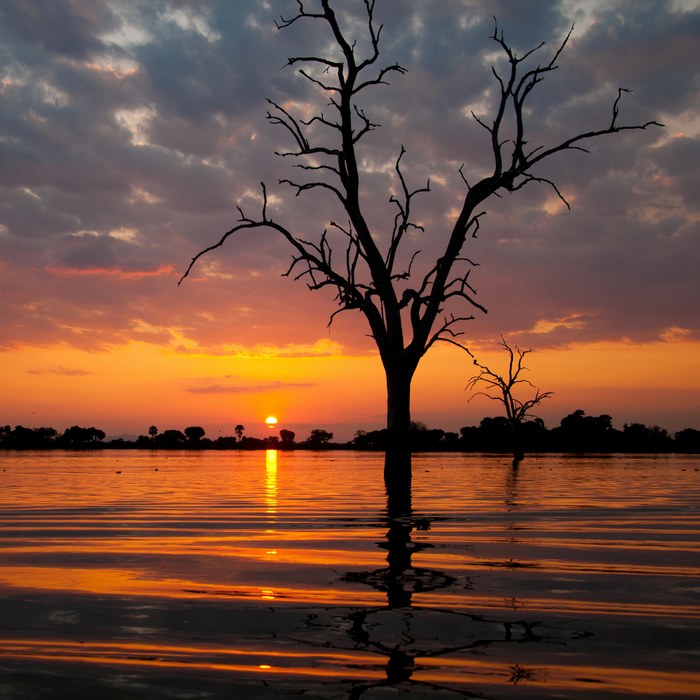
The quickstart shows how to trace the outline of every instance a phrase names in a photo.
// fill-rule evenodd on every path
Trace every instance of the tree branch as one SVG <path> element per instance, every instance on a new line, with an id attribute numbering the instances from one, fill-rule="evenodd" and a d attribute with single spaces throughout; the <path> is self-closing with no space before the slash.
<path id="1" fill-rule="evenodd" d="M 249 219 L 238 206 L 239 220 L 216 243 L 198 252 L 179 281 L 181 285 L 200 257 L 222 246 L 232 235 L 261 227 L 277 231 L 292 247 L 292 259 L 286 275 L 305 282 L 310 290 L 333 289 L 338 307 L 330 316 L 329 325 L 341 311 L 358 310 L 365 314 L 388 376 L 398 368 L 410 378 L 420 359 L 436 341 L 445 341 L 469 351 L 459 340 L 461 324 L 473 318 L 470 314 L 443 315 L 451 302 L 466 303 L 470 309 L 486 312 L 468 278 L 476 263 L 463 252 L 469 238 L 477 239 L 487 199 L 518 191 L 531 182 L 549 185 L 568 208 L 569 204 L 555 182 L 534 172 L 535 166 L 558 153 L 572 150 L 585 152 L 584 142 L 604 135 L 661 126 L 657 121 L 626 125 L 619 120 L 624 88 L 618 89 L 608 125 L 570 136 L 553 145 L 528 143 L 529 102 L 537 86 L 554 70 L 572 34 L 573 26 L 547 59 L 534 64 L 545 43 L 540 43 L 519 57 L 506 40 L 494 17 L 493 39 L 507 60 L 501 73 L 492 66 L 496 95 L 493 119 L 472 115 L 488 135 L 493 172 L 470 183 L 462 166 L 457 170 L 465 186 L 461 207 L 435 260 L 414 273 L 420 247 L 406 249 L 409 239 L 426 233 L 413 212 L 419 195 L 431 192 L 430 181 L 423 187 L 410 189 L 402 167 L 405 150 L 402 146 L 394 167 L 399 190 L 388 198 L 394 219 L 387 245 L 368 223 L 365 197 L 368 187 L 362 180 L 360 145 L 379 125 L 358 101 L 358 93 L 386 83 L 391 75 L 407 72 L 399 63 L 379 66 L 381 27 L 375 20 L 375 0 L 364 0 L 365 41 L 359 43 L 342 28 L 333 8 L 334 0 L 296 0 L 297 14 L 279 18 L 278 29 L 288 28 L 303 20 L 320 21 L 335 46 L 320 55 L 297 55 L 288 59 L 287 66 L 297 70 L 325 100 L 324 110 L 309 117 L 270 100 L 266 118 L 272 125 L 282 127 L 292 140 L 292 148 L 276 155 L 297 160 L 293 165 L 310 181 L 278 180 L 294 189 L 296 195 L 326 191 L 342 206 L 348 225 L 333 224 L 312 241 L 301 238 L 269 217 L 267 192 L 263 183 L 261 216 Z M 501 339 L 510 359 L 507 378 L 474 361 L 480 371 L 467 385 L 472 389 L 483 387 L 486 396 L 503 401 L 511 421 L 520 419 L 552 392 L 541 392 L 521 376 L 527 351 L 513 350 Z M 512 394 L 524 384 L 535 389 L 535 396 L 524 401 Z M 403 331 L 409 323 L 412 339 L 406 344 Z"/>
<path id="2" fill-rule="evenodd" d="M 417 225 L 411 221 L 411 207 L 412 199 L 418 194 L 430 192 L 430 180 L 425 187 L 409 191 L 401 169 L 401 160 L 406 152 L 404 147 L 402 146 L 395 165 L 395 169 L 402 189 L 402 199 L 392 194 L 389 201 L 397 206 L 398 212 L 395 216 L 391 239 L 385 261 L 386 268 L 392 275 L 398 250 L 404 235 L 409 229 L 424 230 L 422 226 Z"/>
<path id="3" fill-rule="evenodd" d="M 478 395 L 500 402 L 504 407 L 508 421 L 514 429 L 527 418 L 535 416 L 530 413 L 531 409 L 553 395 L 552 391 L 542 392 L 527 379 L 521 378 L 520 374 L 528 369 L 522 364 L 525 357 L 531 350 L 521 350 L 516 347 L 512 348 L 502 336 L 500 344 L 508 355 L 508 369 L 506 375 L 501 375 L 492 370 L 486 365 L 479 362 L 470 350 L 466 350 L 473 360 L 473 364 L 480 369 L 478 373 L 469 379 L 466 388 L 472 392 L 469 402 Z M 535 389 L 535 397 L 526 400 L 516 397 L 514 393 L 515 388 L 521 384 L 525 384 Z M 486 385 L 484 390 L 474 391 L 480 385 Z"/>

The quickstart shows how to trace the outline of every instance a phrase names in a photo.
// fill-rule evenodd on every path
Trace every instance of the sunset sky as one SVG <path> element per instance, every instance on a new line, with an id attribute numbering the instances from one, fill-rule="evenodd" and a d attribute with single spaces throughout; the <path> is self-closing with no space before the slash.
<path id="1" fill-rule="evenodd" d="M 180 287 L 177 282 L 193 255 L 235 224 L 239 206 L 252 215 L 260 213 L 259 182 L 267 183 L 271 215 L 307 239 L 316 239 L 331 219 L 343 220 L 332 199 L 319 191 L 299 197 L 278 180 L 294 176 L 292 161 L 273 154 L 291 147 L 286 131 L 266 123 L 267 97 L 303 115 L 324 104 L 308 82 L 284 66 L 288 57 L 318 52 L 329 41 L 320 22 L 304 22 L 278 32 L 274 20 L 297 12 L 295 0 L 0 0 L 0 424 L 39 426 L 95 425 L 111 436 L 201 424 L 212 439 L 242 423 L 248 435 L 266 435 L 265 417 L 271 414 L 301 439 L 318 426 L 348 440 L 356 429 L 381 428 L 386 409 L 382 368 L 362 317 L 345 312 L 328 325 L 334 298 L 283 276 L 290 263 L 290 248 L 271 231 L 242 236 L 204 258 Z M 377 0 L 383 65 L 399 62 L 408 72 L 367 94 L 363 107 L 381 127 L 362 140 L 367 213 L 380 240 L 386 240 L 396 211 L 388 198 L 398 190 L 393 167 L 402 144 L 404 173 L 414 189 L 431 180 L 431 192 L 416 201 L 416 220 L 425 227 L 410 243 L 421 252 L 415 266 L 429 269 L 440 252 L 465 189 L 458 168 L 473 178 L 490 171 L 488 135 L 470 113 L 491 119 L 495 81 L 490 67 L 502 59 L 491 36 L 495 14 L 506 38 L 520 55 L 545 40 L 535 57 L 546 62 L 573 23 L 575 30 L 556 71 L 531 95 L 531 144 L 551 145 L 574 133 L 607 127 L 618 86 L 631 89 L 621 102 L 621 123 L 662 122 L 665 126 L 590 141 L 590 154 L 572 151 L 549 160 L 536 174 L 554 181 L 572 206 L 569 212 L 550 187 L 533 185 L 489 203 L 477 240 L 470 240 L 464 254 L 479 264 L 470 278 L 487 313 L 476 312 L 461 339 L 483 363 L 503 367 L 498 336 L 531 351 L 529 379 L 555 395 L 539 412 L 550 428 L 574 409 L 613 415 L 615 426 L 637 421 L 674 430 L 700 426 L 700 196 L 700 1 L 684 0 Z M 430 350 L 414 381 L 413 418 L 451 431 L 497 413 L 497 406 L 464 392 L 473 368 L 466 353 L 445 344 Z M 361 2 L 343 0 L 349 28 L 362 44 Z"/>

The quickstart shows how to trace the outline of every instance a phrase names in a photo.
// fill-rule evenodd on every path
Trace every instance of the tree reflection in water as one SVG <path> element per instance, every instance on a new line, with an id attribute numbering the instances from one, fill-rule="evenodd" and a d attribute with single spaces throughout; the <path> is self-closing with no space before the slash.
<path id="1" fill-rule="evenodd" d="M 414 605 L 413 595 L 448 588 L 473 589 L 472 581 L 466 576 L 458 578 L 437 570 L 413 566 L 413 554 L 434 547 L 429 543 L 415 542 L 412 537 L 413 530 L 429 530 L 434 519 L 413 512 L 410 494 L 396 497 L 389 494 L 382 518 L 388 527 L 385 539 L 376 544 L 387 551 L 387 566 L 373 571 L 349 572 L 340 577 L 342 582 L 364 584 L 387 594 L 387 606 L 357 608 L 344 614 L 336 608 L 321 614 L 316 613 L 307 617 L 303 643 L 326 647 L 375 653 L 385 657 L 385 678 L 369 681 L 348 681 L 348 698 L 356 699 L 377 688 L 402 685 L 414 692 L 439 691 L 441 695 L 468 698 L 487 698 L 483 693 L 474 693 L 415 677 L 417 659 L 434 658 L 462 652 L 478 652 L 493 645 L 505 645 L 542 642 L 564 644 L 571 640 L 588 636 L 587 632 L 576 629 L 559 629 L 537 621 L 494 619 L 462 611 Z M 516 684 L 541 677 L 543 673 L 520 664 L 504 665 L 503 683 Z M 511 474 L 506 486 L 506 507 L 515 505 L 517 478 Z"/>
<path id="2" fill-rule="evenodd" d="M 398 502 L 389 497 L 384 519 L 388 528 L 385 541 L 376 543 L 381 548 L 387 550 L 387 560 L 388 566 L 371 572 L 353 572 L 345 574 L 341 579 L 347 582 L 357 582 L 366 584 L 387 594 L 387 606 L 389 610 L 412 608 L 412 594 L 438 590 L 456 583 L 457 579 L 442 572 L 413 566 L 412 557 L 415 553 L 433 547 L 432 544 L 413 542 L 411 535 L 413 529 L 426 530 L 430 528 L 431 519 L 414 515 L 409 499 L 402 498 Z M 467 586 L 472 587 L 468 581 Z"/>

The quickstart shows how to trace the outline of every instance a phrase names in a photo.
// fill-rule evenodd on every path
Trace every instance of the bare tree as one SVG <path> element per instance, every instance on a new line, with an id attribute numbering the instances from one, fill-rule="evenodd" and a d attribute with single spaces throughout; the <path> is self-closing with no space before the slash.
<path id="1" fill-rule="evenodd" d="M 468 278 L 474 263 L 462 254 L 466 240 L 477 235 L 487 199 L 502 192 L 515 192 L 532 181 L 549 185 L 568 206 L 554 183 L 533 173 L 533 168 L 558 152 L 585 150 L 580 143 L 600 136 L 649 127 L 657 122 L 634 125 L 619 124 L 619 106 L 624 90 L 619 90 L 606 125 L 552 144 L 531 146 L 526 137 L 527 101 L 535 87 L 556 68 L 571 31 L 549 58 L 531 68 L 524 64 L 544 43 L 517 57 L 495 22 L 492 38 L 506 56 L 509 68 L 504 76 L 492 69 L 500 94 L 492 121 L 473 115 L 488 135 L 493 158 L 491 175 L 469 183 L 462 168 L 458 169 L 465 189 L 462 205 L 443 243 L 443 253 L 420 272 L 413 269 L 419 250 L 403 250 L 414 233 L 425 233 L 412 214 L 416 198 L 429 192 L 431 183 L 415 188 L 408 184 L 402 167 L 403 147 L 395 160 L 397 191 L 388 200 L 396 210 L 391 231 L 374 231 L 366 218 L 367 209 L 361 187 L 362 175 L 359 152 L 364 137 L 378 127 L 358 100 L 368 92 L 386 84 L 390 76 L 406 73 L 400 64 L 379 65 L 381 29 L 375 18 L 375 0 L 364 0 L 366 42 L 352 39 L 333 9 L 333 0 L 320 0 L 320 5 L 297 0 L 298 12 L 290 18 L 280 18 L 277 27 L 282 30 L 304 21 L 321 23 L 335 47 L 325 55 L 299 55 L 287 59 L 328 101 L 328 108 L 305 120 L 271 100 L 267 120 L 287 131 L 294 148 L 276 155 L 299 160 L 300 179 L 280 179 L 299 195 L 310 193 L 329 195 L 338 201 L 346 223 L 332 221 L 315 240 L 295 234 L 293 226 L 271 218 L 266 185 L 262 183 L 260 212 L 253 217 L 239 209 L 239 221 L 216 242 L 200 251 L 192 260 L 180 281 L 187 277 L 198 258 L 223 245 L 231 236 L 266 227 L 279 233 L 292 247 L 292 261 L 286 275 L 305 281 L 311 290 L 332 289 L 338 306 L 329 321 L 342 311 L 357 310 L 365 316 L 386 372 L 388 446 L 385 463 L 385 479 L 389 488 L 410 490 L 411 462 L 409 445 L 411 380 L 422 357 L 439 340 L 459 341 L 461 323 L 474 317 L 471 313 L 451 313 L 446 307 L 461 301 L 469 309 L 482 309 Z"/>
<path id="2" fill-rule="evenodd" d="M 524 456 L 520 433 L 521 424 L 528 418 L 537 418 L 530 410 L 538 405 L 544 400 L 552 396 L 554 392 L 548 391 L 543 392 L 527 379 L 521 377 L 521 373 L 529 370 L 522 364 L 525 357 L 531 350 L 520 350 L 517 346 L 513 349 L 502 336 L 500 344 L 509 356 L 507 375 L 499 375 L 487 366 L 478 362 L 471 351 L 467 350 L 479 372 L 468 380 L 467 388 L 473 392 L 469 401 L 480 395 L 503 404 L 507 420 L 512 430 L 514 459 L 513 466 L 517 466 Z M 533 398 L 522 400 L 513 393 L 520 385 L 525 385 L 535 390 Z M 474 391 L 479 386 L 485 386 L 484 390 Z"/>

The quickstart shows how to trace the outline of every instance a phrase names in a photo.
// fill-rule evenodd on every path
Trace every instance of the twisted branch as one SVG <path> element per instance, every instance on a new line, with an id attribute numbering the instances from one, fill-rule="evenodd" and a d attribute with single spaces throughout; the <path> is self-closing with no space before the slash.
<path id="1" fill-rule="evenodd" d="M 475 356 L 467 349 L 468 354 L 473 358 L 473 364 L 481 370 L 469 379 L 466 388 L 472 392 L 469 402 L 477 396 L 482 396 L 500 403 L 504 406 L 509 423 L 514 427 L 520 424 L 528 417 L 537 417 L 530 413 L 532 408 L 553 395 L 552 391 L 541 392 L 532 382 L 520 376 L 523 371 L 528 371 L 523 362 L 525 357 L 531 350 L 520 350 L 517 346 L 512 349 L 502 335 L 500 344 L 508 354 L 509 359 L 507 375 L 500 375 L 485 365 L 478 362 Z M 513 392 L 518 384 L 525 384 L 535 390 L 535 397 L 523 400 L 515 396 Z M 485 385 L 486 389 L 478 391 L 473 390 L 480 385 Z"/>
<path id="2" fill-rule="evenodd" d="M 326 56 L 300 55 L 289 58 L 287 63 L 328 99 L 328 116 L 323 111 L 304 119 L 270 99 L 266 118 L 272 125 L 282 127 L 292 140 L 292 148 L 276 155 L 297 160 L 294 167 L 309 178 L 306 182 L 283 177 L 278 183 L 290 186 L 297 196 L 319 190 L 332 194 L 348 217 L 348 225 L 330 224 L 314 242 L 299 237 L 267 215 L 267 191 L 262 183 L 261 216 L 250 219 L 238 206 L 239 220 L 218 242 L 198 252 L 177 284 L 181 284 L 202 256 L 222 246 L 231 235 L 265 227 L 277 232 L 292 246 L 292 260 L 286 275 L 305 282 L 310 290 L 335 288 L 338 308 L 331 314 L 329 324 L 340 312 L 354 308 L 365 315 L 385 366 L 400 365 L 414 371 L 420 358 L 437 341 L 450 342 L 468 351 L 457 339 L 462 335 L 460 325 L 474 317 L 468 314 L 444 315 L 446 303 L 462 302 L 472 309 L 486 312 L 468 278 L 476 263 L 462 252 L 469 238 L 477 238 L 487 199 L 518 191 L 530 182 L 550 186 L 566 207 L 570 205 L 554 181 L 533 172 L 533 167 L 557 153 L 572 150 L 587 152 L 583 142 L 600 136 L 661 125 L 654 120 L 639 124 L 620 124 L 620 105 L 625 89 L 619 87 L 608 126 L 573 135 L 553 145 L 527 143 L 527 105 L 538 84 L 559 67 L 557 63 L 572 35 L 573 25 L 548 59 L 528 69 L 525 64 L 545 47 L 542 42 L 519 57 L 511 48 L 495 20 L 491 38 L 505 55 L 508 68 L 502 75 L 492 67 L 498 98 L 492 121 L 473 114 L 477 123 L 488 133 L 494 172 L 474 182 L 469 182 L 462 166 L 457 170 L 465 188 L 462 206 L 449 231 L 440 255 L 420 273 L 413 273 L 420 249 L 406 250 L 407 233 L 426 234 L 413 213 L 418 196 L 431 191 L 430 184 L 411 190 L 403 171 L 405 150 L 402 146 L 394 167 L 399 192 L 391 195 L 388 202 L 396 208 L 389 243 L 380 250 L 380 239 L 366 221 L 358 150 L 366 135 L 380 127 L 357 101 L 359 94 L 373 87 L 387 84 L 388 76 L 407 72 L 399 63 L 377 66 L 382 26 L 375 23 L 375 0 L 364 0 L 367 48 L 362 56 L 356 42 L 345 35 L 331 5 L 334 0 L 297 0 L 297 14 L 277 21 L 279 30 L 305 20 L 323 22 L 340 53 Z M 481 372 L 469 382 L 471 390 L 483 383 L 485 395 L 496 390 L 502 392 L 493 399 L 505 401 L 510 415 L 519 420 L 552 392 L 536 392 L 534 400 L 520 401 L 509 393 L 518 383 L 530 383 L 520 377 L 522 361 L 528 351 L 514 353 L 501 338 L 511 357 L 509 376 L 503 379 L 475 361 Z M 334 256 L 333 234 L 340 239 L 345 250 Z M 403 337 L 407 326 L 413 335 L 408 342 Z M 405 269 L 397 268 L 401 259 L 409 261 Z M 507 134 L 506 123 L 514 125 Z"/>

